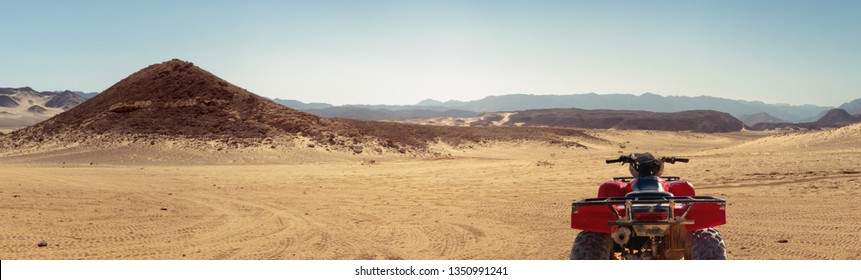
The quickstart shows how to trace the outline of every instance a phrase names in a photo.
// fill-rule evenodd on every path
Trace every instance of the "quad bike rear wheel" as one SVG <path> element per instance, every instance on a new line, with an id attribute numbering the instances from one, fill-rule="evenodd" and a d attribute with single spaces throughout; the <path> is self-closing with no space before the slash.
<path id="1" fill-rule="evenodd" d="M 613 254 L 613 243 L 610 234 L 586 231 L 582 231 L 576 236 L 570 255 L 570 260 L 610 260 Z"/>
<path id="2" fill-rule="evenodd" d="M 690 246 L 686 253 L 685 259 L 698 260 L 727 260 L 726 251 L 724 242 L 719 232 L 714 228 L 706 228 L 691 232 L 689 236 Z"/>

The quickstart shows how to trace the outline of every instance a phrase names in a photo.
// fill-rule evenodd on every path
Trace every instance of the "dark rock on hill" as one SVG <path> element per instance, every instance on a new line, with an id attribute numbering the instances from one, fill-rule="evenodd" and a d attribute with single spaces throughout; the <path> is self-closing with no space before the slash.
<path id="1" fill-rule="evenodd" d="M 19 103 L 9 96 L 5 95 L 0 95 L 0 107 L 14 108 L 19 106 Z"/>

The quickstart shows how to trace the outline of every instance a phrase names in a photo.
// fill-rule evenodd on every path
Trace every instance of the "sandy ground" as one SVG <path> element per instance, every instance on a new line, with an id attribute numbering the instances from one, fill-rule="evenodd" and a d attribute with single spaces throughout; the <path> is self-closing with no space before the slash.
<path id="1" fill-rule="evenodd" d="M 617 157 L 620 152 L 649 151 L 660 155 L 689 156 L 692 163 L 667 166 L 667 175 L 678 175 L 695 183 L 699 194 L 719 196 L 728 199 L 728 224 L 719 228 L 725 239 L 730 259 L 861 259 L 861 125 L 841 129 L 786 135 L 752 132 L 725 134 L 676 133 L 644 131 L 590 131 L 607 142 L 587 142 L 588 149 L 555 147 L 525 143 L 492 143 L 463 150 L 449 149 L 451 157 L 434 159 L 384 155 L 352 155 L 321 151 L 261 151 L 239 155 L 227 153 L 195 157 L 204 162 L 158 161 L 163 155 L 185 156 L 177 151 L 150 154 L 146 151 L 73 152 L 0 158 L 0 259 L 567 259 L 576 231 L 569 228 L 570 201 L 595 195 L 599 184 L 613 176 L 626 175 L 626 168 L 602 163 L 605 158 Z M 49 244 L 45 247 L 36 246 L 42 239 Z"/>

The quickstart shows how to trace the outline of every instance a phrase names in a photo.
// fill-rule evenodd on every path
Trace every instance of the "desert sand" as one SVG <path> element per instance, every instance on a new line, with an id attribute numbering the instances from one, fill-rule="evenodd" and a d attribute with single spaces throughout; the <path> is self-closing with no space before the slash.
<path id="1" fill-rule="evenodd" d="M 81 146 L 40 153 L 8 152 L 0 155 L 0 259 L 567 259 L 576 231 L 569 228 L 570 205 L 573 200 L 595 196 L 599 183 L 627 173 L 626 167 L 604 164 L 603 159 L 618 157 L 621 153 L 651 152 L 661 156 L 689 157 L 692 162 L 667 166 L 666 175 L 677 175 L 694 183 L 699 194 L 727 198 L 728 224 L 719 228 L 726 242 L 729 259 L 861 259 L 861 124 L 843 128 L 789 133 L 747 131 L 718 134 L 643 131 L 585 130 L 594 138 L 574 139 L 587 147 L 567 147 L 527 141 L 491 141 L 456 147 L 439 144 L 433 147 L 434 155 L 332 151 L 320 147 L 294 146 L 215 150 L 194 150 L 171 145 L 130 144 L 113 149 L 92 149 Z M 44 240 L 48 246 L 36 246 Z"/>

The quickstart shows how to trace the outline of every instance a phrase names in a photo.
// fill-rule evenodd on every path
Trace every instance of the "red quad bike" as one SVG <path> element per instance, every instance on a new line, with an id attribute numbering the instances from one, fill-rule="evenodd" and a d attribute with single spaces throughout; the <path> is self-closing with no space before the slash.
<path id="1" fill-rule="evenodd" d="M 628 163 L 632 177 L 615 177 L 613 181 L 602 184 L 598 191 L 598 197 L 579 200 L 572 203 L 571 227 L 582 231 L 576 237 L 570 255 L 571 260 L 599 260 L 616 259 L 616 253 L 621 253 L 621 259 L 667 259 L 722 260 L 726 259 L 725 247 L 722 237 L 715 227 L 726 223 L 725 200 L 710 196 L 696 196 L 693 185 L 674 176 L 662 176 L 664 163 L 689 162 L 686 158 L 665 157 L 656 158 L 649 153 L 641 154 L 636 153 L 605 161 L 609 163 Z"/>

